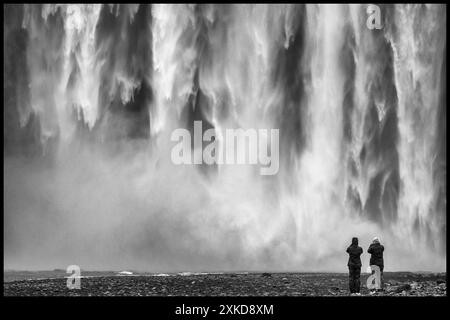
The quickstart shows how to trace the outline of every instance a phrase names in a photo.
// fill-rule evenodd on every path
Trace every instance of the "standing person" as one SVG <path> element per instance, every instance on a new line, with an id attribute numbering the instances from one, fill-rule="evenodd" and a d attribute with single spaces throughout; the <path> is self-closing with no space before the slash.
<path id="1" fill-rule="evenodd" d="M 384 246 L 380 244 L 380 241 L 378 237 L 374 237 L 372 244 L 370 245 L 368 249 L 368 253 L 371 254 L 370 263 L 370 265 L 375 265 L 379 267 L 380 269 L 380 283 L 381 287 L 380 290 L 382 290 L 383 286 L 383 278 L 384 260 L 383 258 Z"/>
<path id="2" fill-rule="evenodd" d="M 349 286 L 350 292 L 353 296 L 353 294 L 360 295 L 360 275 L 362 263 L 361 262 L 360 256 L 363 252 L 362 248 L 358 246 L 358 238 L 353 236 L 351 245 L 346 250 L 349 255 L 348 265 L 349 271 Z"/>

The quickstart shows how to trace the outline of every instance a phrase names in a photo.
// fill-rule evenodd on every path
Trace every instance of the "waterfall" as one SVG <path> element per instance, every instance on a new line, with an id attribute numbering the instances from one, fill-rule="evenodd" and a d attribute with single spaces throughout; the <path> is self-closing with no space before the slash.
<path id="1" fill-rule="evenodd" d="M 446 231 L 446 5 L 381 5 L 381 29 L 368 29 L 366 5 L 247 5 L 184 5 L 180 4 L 132 5 L 5 5 L 4 40 L 4 129 L 5 266 L 10 267 L 45 268 L 76 263 L 85 268 L 137 268 L 154 271 L 213 270 L 273 270 L 316 271 L 345 270 L 346 262 L 345 249 L 353 236 L 359 237 L 361 246 L 368 246 L 372 237 L 379 236 L 386 248 L 386 270 L 445 270 Z M 214 129 L 215 133 L 228 128 L 280 129 L 280 163 L 277 175 L 263 177 L 253 165 L 176 165 L 170 160 L 171 132 L 179 127 L 194 131 L 194 121 L 202 121 L 202 130 Z M 206 144 L 191 147 L 203 150 Z M 223 137 L 218 136 L 218 144 L 223 145 Z"/>

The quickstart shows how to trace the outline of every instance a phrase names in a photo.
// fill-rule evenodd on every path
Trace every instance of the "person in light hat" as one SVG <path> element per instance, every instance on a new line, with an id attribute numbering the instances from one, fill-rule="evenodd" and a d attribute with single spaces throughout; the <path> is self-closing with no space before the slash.
<path id="1" fill-rule="evenodd" d="M 369 247 L 368 249 L 368 253 L 371 254 L 370 263 L 370 265 L 375 265 L 379 267 L 380 268 L 381 288 L 383 288 L 383 279 L 384 261 L 383 256 L 384 248 L 383 244 L 382 246 L 378 237 L 374 237 L 372 243 Z"/>

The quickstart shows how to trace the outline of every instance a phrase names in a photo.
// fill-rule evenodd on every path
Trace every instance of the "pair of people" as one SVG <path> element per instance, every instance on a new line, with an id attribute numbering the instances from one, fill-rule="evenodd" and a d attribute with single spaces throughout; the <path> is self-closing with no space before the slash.
<path id="1" fill-rule="evenodd" d="M 364 250 L 358 245 L 358 238 L 354 237 L 352 240 L 352 244 L 347 248 L 347 252 L 349 255 L 348 265 L 349 271 L 349 283 L 350 293 L 360 295 L 360 276 L 362 263 L 360 257 Z M 384 247 L 380 242 L 378 237 L 375 237 L 369 247 L 368 252 L 371 256 L 370 261 L 370 265 L 375 265 L 380 268 L 381 280 L 383 275 L 384 263 L 383 257 Z"/>

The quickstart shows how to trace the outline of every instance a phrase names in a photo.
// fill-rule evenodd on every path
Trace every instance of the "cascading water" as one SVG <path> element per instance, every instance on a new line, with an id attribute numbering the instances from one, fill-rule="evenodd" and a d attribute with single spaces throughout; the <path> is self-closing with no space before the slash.
<path id="1" fill-rule="evenodd" d="M 366 27 L 366 5 L 158 5 L 7 5 L 4 9 L 4 154 L 5 268 L 38 269 L 77 264 L 85 269 L 130 268 L 153 271 L 210 270 L 248 270 L 343 271 L 346 265 L 345 249 L 352 236 L 359 236 L 361 245 L 367 246 L 374 235 L 380 236 L 386 247 L 386 270 L 445 270 L 446 204 L 446 9 L 440 5 L 390 5 L 381 7 L 382 29 L 371 29 Z M 170 158 L 170 133 L 178 127 L 193 131 L 194 121 L 203 122 L 203 130 L 233 128 L 280 128 L 280 167 L 276 176 L 262 176 L 252 165 L 174 165 Z"/>

